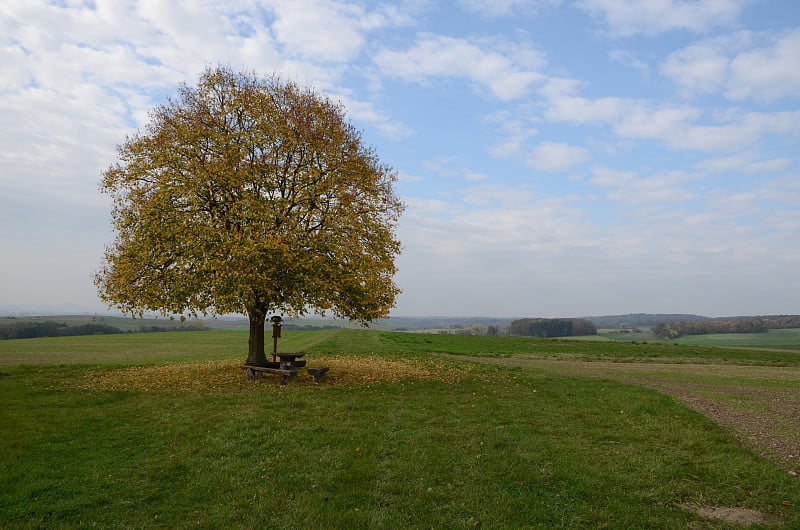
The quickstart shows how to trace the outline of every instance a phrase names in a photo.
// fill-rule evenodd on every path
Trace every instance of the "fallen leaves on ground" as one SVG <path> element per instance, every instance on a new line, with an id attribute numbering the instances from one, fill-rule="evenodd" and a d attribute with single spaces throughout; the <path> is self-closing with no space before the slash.
<path id="1" fill-rule="evenodd" d="M 187 392 L 242 392 L 267 387 L 279 388 L 277 376 L 269 374 L 255 381 L 248 381 L 240 361 L 233 360 L 180 363 L 152 366 L 137 366 L 106 370 L 94 370 L 85 372 L 80 378 L 63 383 L 62 388 L 101 391 L 135 391 L 139 392 L 162 391 Z M 413 379 L 422 380 L 438 380 L 451 383 L 460 380 L 469 370 L 444 361 L 412 359 L 389 359 L 377 357 L 351 356 L 329 356 L 308 366 L 327 366 L 331 368 L 320 383 L 315 383 L 303 368 L 299 368 L 297 377 L 292 379 L 287 386 L 318 386 L 322 388 L 336 386 L 356 386 Z"/>

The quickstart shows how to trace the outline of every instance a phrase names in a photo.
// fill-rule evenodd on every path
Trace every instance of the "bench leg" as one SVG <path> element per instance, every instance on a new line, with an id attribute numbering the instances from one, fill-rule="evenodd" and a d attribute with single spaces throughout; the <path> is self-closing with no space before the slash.
<path id="1" fill-rule="evenodd" d="M 315 383 L 319 383 L 322 378 L 328 371 L 327 366 L 322 368 L 316 368 L 308 369 L 307 371 L 311 376 L 315 382 Z"/>
<path id="2" fill-rule="evenodd" d="M 263 374 L 261 371 L 255 370 L 251 368 L 247 368 L 246 371 L 247 378 L 249 381 L 253 381 L 258 380 L 263 378 Z"/>

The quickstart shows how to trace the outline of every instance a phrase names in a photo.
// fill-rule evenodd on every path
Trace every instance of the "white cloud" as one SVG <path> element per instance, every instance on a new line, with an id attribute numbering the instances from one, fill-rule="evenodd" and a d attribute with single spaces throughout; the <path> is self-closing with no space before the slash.
<path id="1" fill-rule="evenodd" d="M 563 171 L 589 160 L 590 156 L 587 150 L 581 147 L 571 145 L 566 143 L 548 142 L 542 142 L 534 148 L 528 161 L 530 165 L 536 169 L 544 171 Z"/>
<path id="2" fill-rule="evenodd" d="M 468 181 L 477 181 L 484 180 L 488 176 L 484 173 L 476 171 L 464 166 L 458 158 L 450 156 L 443 156 L 433 160 L 427 160 L 423 162 L 423 166 L 428 170 L 440 177 L 447 178 L 453 178 L 462 179 Z"/>
<path id="3" fill-rule="evenodd" d="M 0 27 L 9 30 L 0 46 L 0 58 L 6 65 L 0 84 L 0 116 L 3 123 L 16 125 L 1 131 L 0 159 L 5 168 L 7 189 L 25 190 L 35 181 L 39 189 L 52 193 L 66 192 L 76 200 L 95 195 L 100 170 L 113 159 L 114 147 L 131 129 L 146 124 L 148 110 L 174 92 L 181 80 L 191 84 L 202 69 L 216 62 L 229 62 L 235 67 L 253 68 L 262 73 L 280 72 L 284 77 L 342 94 L 351 118 L 374 125 L 385 135 L 397 139 L 411 134 L 407 126 L 394 120 L 369 103 L 337 88 L 341 66 L 282 57 L 259 7 L 248 1 L 219 4 L 103 1 L 53 4 L 44 1 L 5 2 L 0 17 Z M 363 33 L 408 20 L 394 7 L 381 8 L 368 12 L 355 4 L 331 3 L 327 5 L 352 24 L 327 24 L 331 31 L 340 31 L 346 38 L 327 33 L 329 52 L 345 58 Z M 70 168 L 58 176 L 44 167 Z M 279 26 L 293 21 L 290 17 L 273 21 Z M 279 3 L 290 12 L 297 3 Z M 338 43 L 344 43 L 342 48 L 332 51 Z M 299 56 L 311 48 L 296 51 Z"/>
<path id="4" fill-rule="evenodd" d="M 539 54 L 527 47 L 497 47 L 506 49 L 488 49 L 489 45 L 485 43 L 475 43 L 465 39 L 434 35 L 427 35 L 418 40 L 412 47 L 404 51 L 381 50 L 374 56 L 374 60 L 385 74 L 401 78 L 413 82 L 426 82 L 429 78 L 443 77 L 466 78 L 485 87 L 499 100 L 508 101 L 522 97 L 528 94 L 534 84 L 543 80 L 543 76 L 532 68 L 541 60 Z"/>
<path id="5" fill-rule="evenodd" d="M 467 181 L 474 182 L 481 181 L 487 179 L 488 175 L 484 173 L 471 170 L 464 170 L 463 176 Z"/>
<path id="6" fill-rule="evenodd" d="M 414 174 L 409 173 L 404 171 L 398 171 L 398 182 L 402 184 L 406 184 L 425 181 L 424 177 Z"/>
<path id="7" fill-rule="evenodd" d="M 729 26 L 736 22 L 742 10 L 751 0 L 639 0 L 634 2 L 627 0 L 579 0 L 578 6 L 602 18 L 606 24 L 610 33 L 618 36 L 647 35 L 655 35 L 674 30 L 687 30 L 695 32 L 704 32 L 714 27 Z"/>
<path id="8" fill-rule="evenodd" d="M 732 172 L 750 175 L 769 174 L 783 171 L 792 167 L 792 160 L 788 158 L 778 158 L 763 160 L 754 160 L 754 155 L 750 154 L 739 154 L 731 156 L 715 158 L 703 160 L 695 164 L 695 169 L 702 171 L 719 173 L 720 172 Z"/>
<path id="9" fill-rule="evenodd" d="M 770 102 L 783 97 L 797 98 L 800 93 L 800 69 L 798 65 L 800 58 L 800 28 L 777 38 L 774 43 L 739 54 L 730 61 L 730 79 L 727 86 L 727 95 L 735 100 L 748 99 Z"/>
<path id="10" fill-rule="evenodd" d="M 725 86 L 728 76 L 728 65 L 729 61 L 724 46 L 718 42 L 705 42 L 695 44 L 672 53 L 667 58 L 662 65 L 661 70 L 663 74 L 670 78 L 683 89 L 693 93 L 705 94 L 718 92 Z"/>
<path id="11" fill-rule="evenodd" d="M 790 20 L 776 22 L 767 2 L 756 23 L 739 19 L 744 1 L 586 0 L 579 5 L 607 23 L 606 36 L 674 33 L 651 41 L 597 39 L 573 3 L 556 0 L 467 0 L 449 5 L 422 0 L 385 3 L 356 0 L 246 0 L 179 2 L 116 0 L 3 0 L 0 9 L 0 169 L 0 237 L 15 262 L 0 261 L 0 291 L 39 304 L 58 297 L 97 303 L 90 276 L 109 237 L 107 200 L 96 191 L 101 170 L 114 160 L 114 144 L 147 121 L 147 111 L 173 93 L 180 80 L 192 84 L 203 67 L 221 62 L 309 84 L 341 101 L 354 121 L 395 140 L 376 147 L 400 172 L 399 189 L 410 206 L 400 225 L 404 250 L 397 279 L 405 289 L 406 314 L 567 314 L 648 311 L 782 311 L 797 304 L 786 286 L 800 266 L 796 231 L 800 223 L 800 182 L 793 150 L 800 132 L 797 30 L 762 29 L 790 26 Z M 460 119 L 432 124 L 427 105 L 440 105 Z M 609 59 L 630 67 L 625 79 L 603 79 Z M 394 80 L 442 86 L 448 91 L 398 89 Z M 563 178 L 527 179 L 532 167 L 565 172 Z M 674 85 L 646 76 L 656 54 L 663 53 L 659 71 Z M 551 42 L 555 65 L 532 42 Z M 42 284 L 55 262 L 59 262 L 59 276 Z M 567 56 L 572 50 L 593 45 L 593 53 Z M 738 29 L 723 36 L 716 30 L 732 25 Z M 548 41 L 561 31 L 570 42 Z M 503 161 L 486 159 L 480 146 Z M 553 23 L 544 35 L 533 28 Z"/>
<path id="12" fill-rule="evenodd" d="M 650 100 L 613 97 L 605 97 L 593 99 L 575 95 L 579 85 L 561 80 L 555 80 L 544 86 L 541 92 L 544 97 L 542 103 L 544 116 L 548 121 L 568 123 L 576 125 L 599 124 L 605 125 L 620 138 L 628 140 L 656 140 L 674 149 L 706 151 L 743 149 L 757 144 L 770 135 L 800 134 L 800 111 L 746 112 L 736 109 L 730 109 L 717 115 L 710 115 L 699 108 L 690 105 L 660 104 Z"/>
<path id="13" fill-rule="evenodd" d="M 769 208 L 771 219 L 764 221 L 765 225 L 770 227 L 774 234 L 785 237 L 790 246 L 789 240 L 797 233 L 797 228 L 800 224 L 800 173 L 791 173 L 781 178 L 772 179 L 763 185 L 764 189 L 762 199 L 778 207 Z M 800 257 L 800 249 L 796 248 L 795 256 Z"/>
<path id="14" fill-rule="evenodd" d="M 751 147 L 761 142 L 770 135 L 795 135 L 800 134 L 800 111 L 786 111 L 784 112 L 756 112 L 740 113 L 727 118 L 720 123 L 711 125 L 693 124 L 685 128 L 674 131 L 673 135 L 666 139 L 669 145 L 682 149 L 693 150 L 733 150 Z"/>
<path id="15" fill-rule="evenodd" d="M 618 188 L 623 187 L 637 178 L 637 172 L 616 170 L 609 168 L 599 166 L 593 168 L 592 172 L 594 176 L 591 181 L 594 184 L 606 187 Z"/>
<path id="16" fill-rule="evenodd" d="M 776 158 L 762 161 L 756 161 L 749 164 L 744 168 L 744 173 L 752 175 L 766 174 L 770 174 L 783 171 L 791 167 L 793 162 L 788 158 Z"/>
<path id="17" fill-rule="evenodd" d="M 537 130 L 532 124 L 531 120 L 520 119 L 518 115 L 513 115 L 508 112 L 501 112 L 490 115 L 486 119 L 487 122 L 499 127 L 502 139 L 493 145 L 489 147 L 489 153 L 498 158 L 511 158 L 525 153 L 525 146 L 528 140 L 538 134 Z"/>
<path id="18" fill-rule="evenodd" d="M 545 118 L 552 121 L 565 122 L 580 125 L 596 122 L 603 122 L 612 123 L 618 121 L 629 108 L 642 106 L 644 102 L 618 97 L 605 97 L 590 99 L 577 95 L 579 86 L 576 81 L 561 79 L 551 79 L 544 86 L 541 92 L 545 98 L 543 102 Z"/>
<path id="19" fill-rule="evenodd" d="M 301 56 L 313 61 L 331 61 L 344 62 L 354 59 L 362 50 L 366 43 L 366 33 L 389 26 L 407 23 L 408 19 L 396 8 L 387 8 L 381 12 L 367 12 L 362 5 L 356 3 L 318 0 L 286 1 L 272 0 L 268 3 L 274 12 L 277 20 L 271 26 L 276 38 L 285 48 L 289 55 Z"/>
<path id="20" fill-rule="evenodd" d="M 345 108 L 350 119 L 368 123 L 375 127 L 384 136 L 395 140 L 399 140 L 407 137 L 413 134 L 411 130 L 406 124 L 392 119 L 369 102 L 356 99 L 349 95 L 338 94 L 332 94 L 332 99 L 341 102 Z"/>
<path id="21" fill-rule="evenodd" d="M 619 63 L 639 71 L 642 75 L 647 76 L 650 72 L 650 67 L 648 63 L 640 59 L 635 53 L 626 50 L 617 49 L 609 51 L 609 58 Z"/>
<path id="22" fill-rule="evenodd" d="M 485 185 L 461 190 L 459 195 L 447 201 L 435 201 L 410 199 L 408 210 L 401 222 L 402 230 L 423 236 L 413 238 L 415 247 L 410 250 L 431 267 L 454 273 L 459 270 L 478 270 L 485 274 L 484 281 L 490 282 L 515 269 L 525 269 L 535 252 L 540 260 L 549 261 L 576 245 L 592 247 L 603 243 L 593 238 L 591 227 L 582 214 L 563 199 L 538 195 L 530 189 Z M 503 257 L 503 263 L 495 263 L 496 257 Z M 468 262 L 479 267 L 464 265 Z"/>
<path id="23" fill-rule="evenodd" d="M 741 307 L 752 307 L 755 293 L 748 291 L 732 297 L 703 302 L 697 295 L 714 282 L 720 296 L 752 274 L 770 270 L 785 277 L 792 265 L 791 252 L 774 252 L 795 239 L 786 229 L 767 241 L 765 225 L 742 227 L 739 219 L 764 195 L 763 191 L 698 197 L 689 189 L 695 177 L 681 171 L 647 174 L 596 167 L 593 184 L 607 188 L 610 202 L 601 206 L 614 212 L 610 221 L 594 222 L 587 203 L 573 203 L 562 197 L 542 195 L 531 187 L 485 186 L 469 188 L 445 201 L 409 201 L 409 209 L 401 222 L 401 239 L 408 242 L 399 262 L 398 282 L 406 290 L 398 306 L 399 314 L 443 314 L 484 314 L 538 316 L 567 316 L 629 312 L 653 304 L 654 312 L 687 309 L 715 314 Z M 768 221 L 797 227 L 798 214 L 784 208 Z M 698 213 L 680 208 L 685 200 L 706 201 Z M 781 293 L 769 303 L 787 304 L 791 298 Z M 603 303 L 592 307 L 598 293 Z M 647 302 L 638 296 L 645 291 Z"/>
<path id="24" fill-rule="evenodd" d="M 662 65 L 661 72 L 690 94 L 707 94 L 722 93 L 728 98 L 736 101 L 751 100 L 758 102 L 770 102 L 783 98 L 796 98 L 800 92 L 800 69 L 796 68 L 800 53 L 800 30 L 796 29 L 787 33 L 754 35 L 750 32 L 745 31 L 696 43 L 676 51 L 669 55 Z"/>
<path id="25" fill-rule="evenodd" d="M 593 99 L 571 95 L 561 95 L 550 89 L 548 98 L 544 102 L 544 116 L 551 121 L 583 125 L 595 123 L 606 124 L 621 138 L 632 139 L 654 139 L 663 140 L 672 145 L 680 142 L 680 134 L 695 120 L 701 115 L 699 110 L 685 106 L 681 107 L 656 104 L 646 100 L 612 97 L 605 97 Z"/>
<path id="26" fill-rule="evenodd" d="M 8 91 L 23 88 L 31 82 L 32 77 L 28 69 L 24 66 L 25 60 L 25 52 L 18 47 L 12 46 L 2 46 L 0 49 L 0 61 L 3 65 L 3 75 L 0 79 L 0 91 Z"/>
<path id="27" fill-rule="evenodd" d="M 649 139 L 662 140 L 671 145 L 692 148 L 692 146 L 683 143 L 681 136 L 691 122 L 700 116 L 700 112 L 696 109 L 690 107 L 662 106 L 656 106 L 646 102 L 628 106 L 624 112 L 619 116 L 613 125 L 615 132 L 623 138 L 640 139 Z"/>
<path id="28" fill-rule="evenodd" d="M 609 189 L 608 196 L 611 200 L 628 204 L 644 209 L 661 206 L 665 203 L 683 202 L 692 199 L 698 196 L 687 186 L 694 178 L 682 171 L 670 171 L 647 176 L 641 176 L 634 172 L 626 171 L 620 171 L 602 167 L 597 167 L 593 169 L 594 178 L 590 179 L 593 184 Z"/>
<path id="29" fill-rule="evenodd" d="M 459 0 L 459 2 L 464 8 L 468 10 L 489 18 L 513 15 L 517 13 L 527 14 L 532 13 L 536 13 L 541 7 L 555 6 L 561 3 L 561 0 Z"/>

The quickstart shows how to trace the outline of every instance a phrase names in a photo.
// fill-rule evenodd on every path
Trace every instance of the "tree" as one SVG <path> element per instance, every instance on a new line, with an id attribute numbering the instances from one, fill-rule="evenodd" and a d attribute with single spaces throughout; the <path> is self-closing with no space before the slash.
<path id="1" fill-rule="evenodd" d="M 577 336 L 586 335 L 595 335 L 598 331 L 593 323 L 585 319 L 556 319 L 534 318 L 525 318 L 512 321 L 509 326 L 509 335 L 540 337 L 538 338 L 559 337 Z"/>
<path id="2" fill-rule="evenodd" d="M 145 311 L 157 311 L 165 315 L 246 313 L 251 323 L 247 363 L 265 364 L 264 339 L 265 318 L 274 311 L 294 315 L 327 312 L 366 324 L 371 320 L 387 316 L 399 291 L 392 279 L 400 246 L 394 232 L 404 205 L 393 191 L 397 173 L 362 143 L 361 134 L 346 119 L 343 107 L 311 89 L 275 77 L 261 78 L 253 73 L 234 72 L 226 66 L 204 70 L 195 88 L 182 83 L 177 97 L 152 110 L 147 126 L 126 139 L 118 149 L 118 160 L 103 173 L 101 190 L 113 199 L 112 220 L 117 239 L 105 251 L 104 265 L 94 278 L 103 301 L 140 317 Z"/>

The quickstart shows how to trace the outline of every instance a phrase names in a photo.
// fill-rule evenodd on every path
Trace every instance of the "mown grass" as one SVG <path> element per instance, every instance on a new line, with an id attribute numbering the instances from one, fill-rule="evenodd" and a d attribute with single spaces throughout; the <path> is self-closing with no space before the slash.
<path id="1" fill-rule="evenodd" d="M 23 356 L 29 363 L 0 365 L 0 477 L 0 526 L 12 528 L 70 527 L 255 528 L 626 528 L 727 528 L 723 522 L 702 519 L 684 506 L 745 506 L 767 514 L 776 527 L 800 527 L 798 479 L 738 444 L 728 432 L 659 392 L 606 380 L 554 374 L 546 369 L 479 365 L 429 355 L 433 353 L 504 356 L 673 357 L 672 351 L 719 360 L 733 354 L 671 346 L 605 349 L 605 344 L 340 331 L 286 333 L 280 349 L 306 349 L 310 364 L 337 364 L 328 381 L 320 386 L 300 379 L 281 389 L 272 378 L 248 384 L 237 365 L 246 350 L 246 332 L 172 333 L 0 342 L 0 359 L 7 361 Z M 206 383 L 188 387 L 157 384 L 160 377 L 197 366 L 210 367 L 196 372 Z"/>

